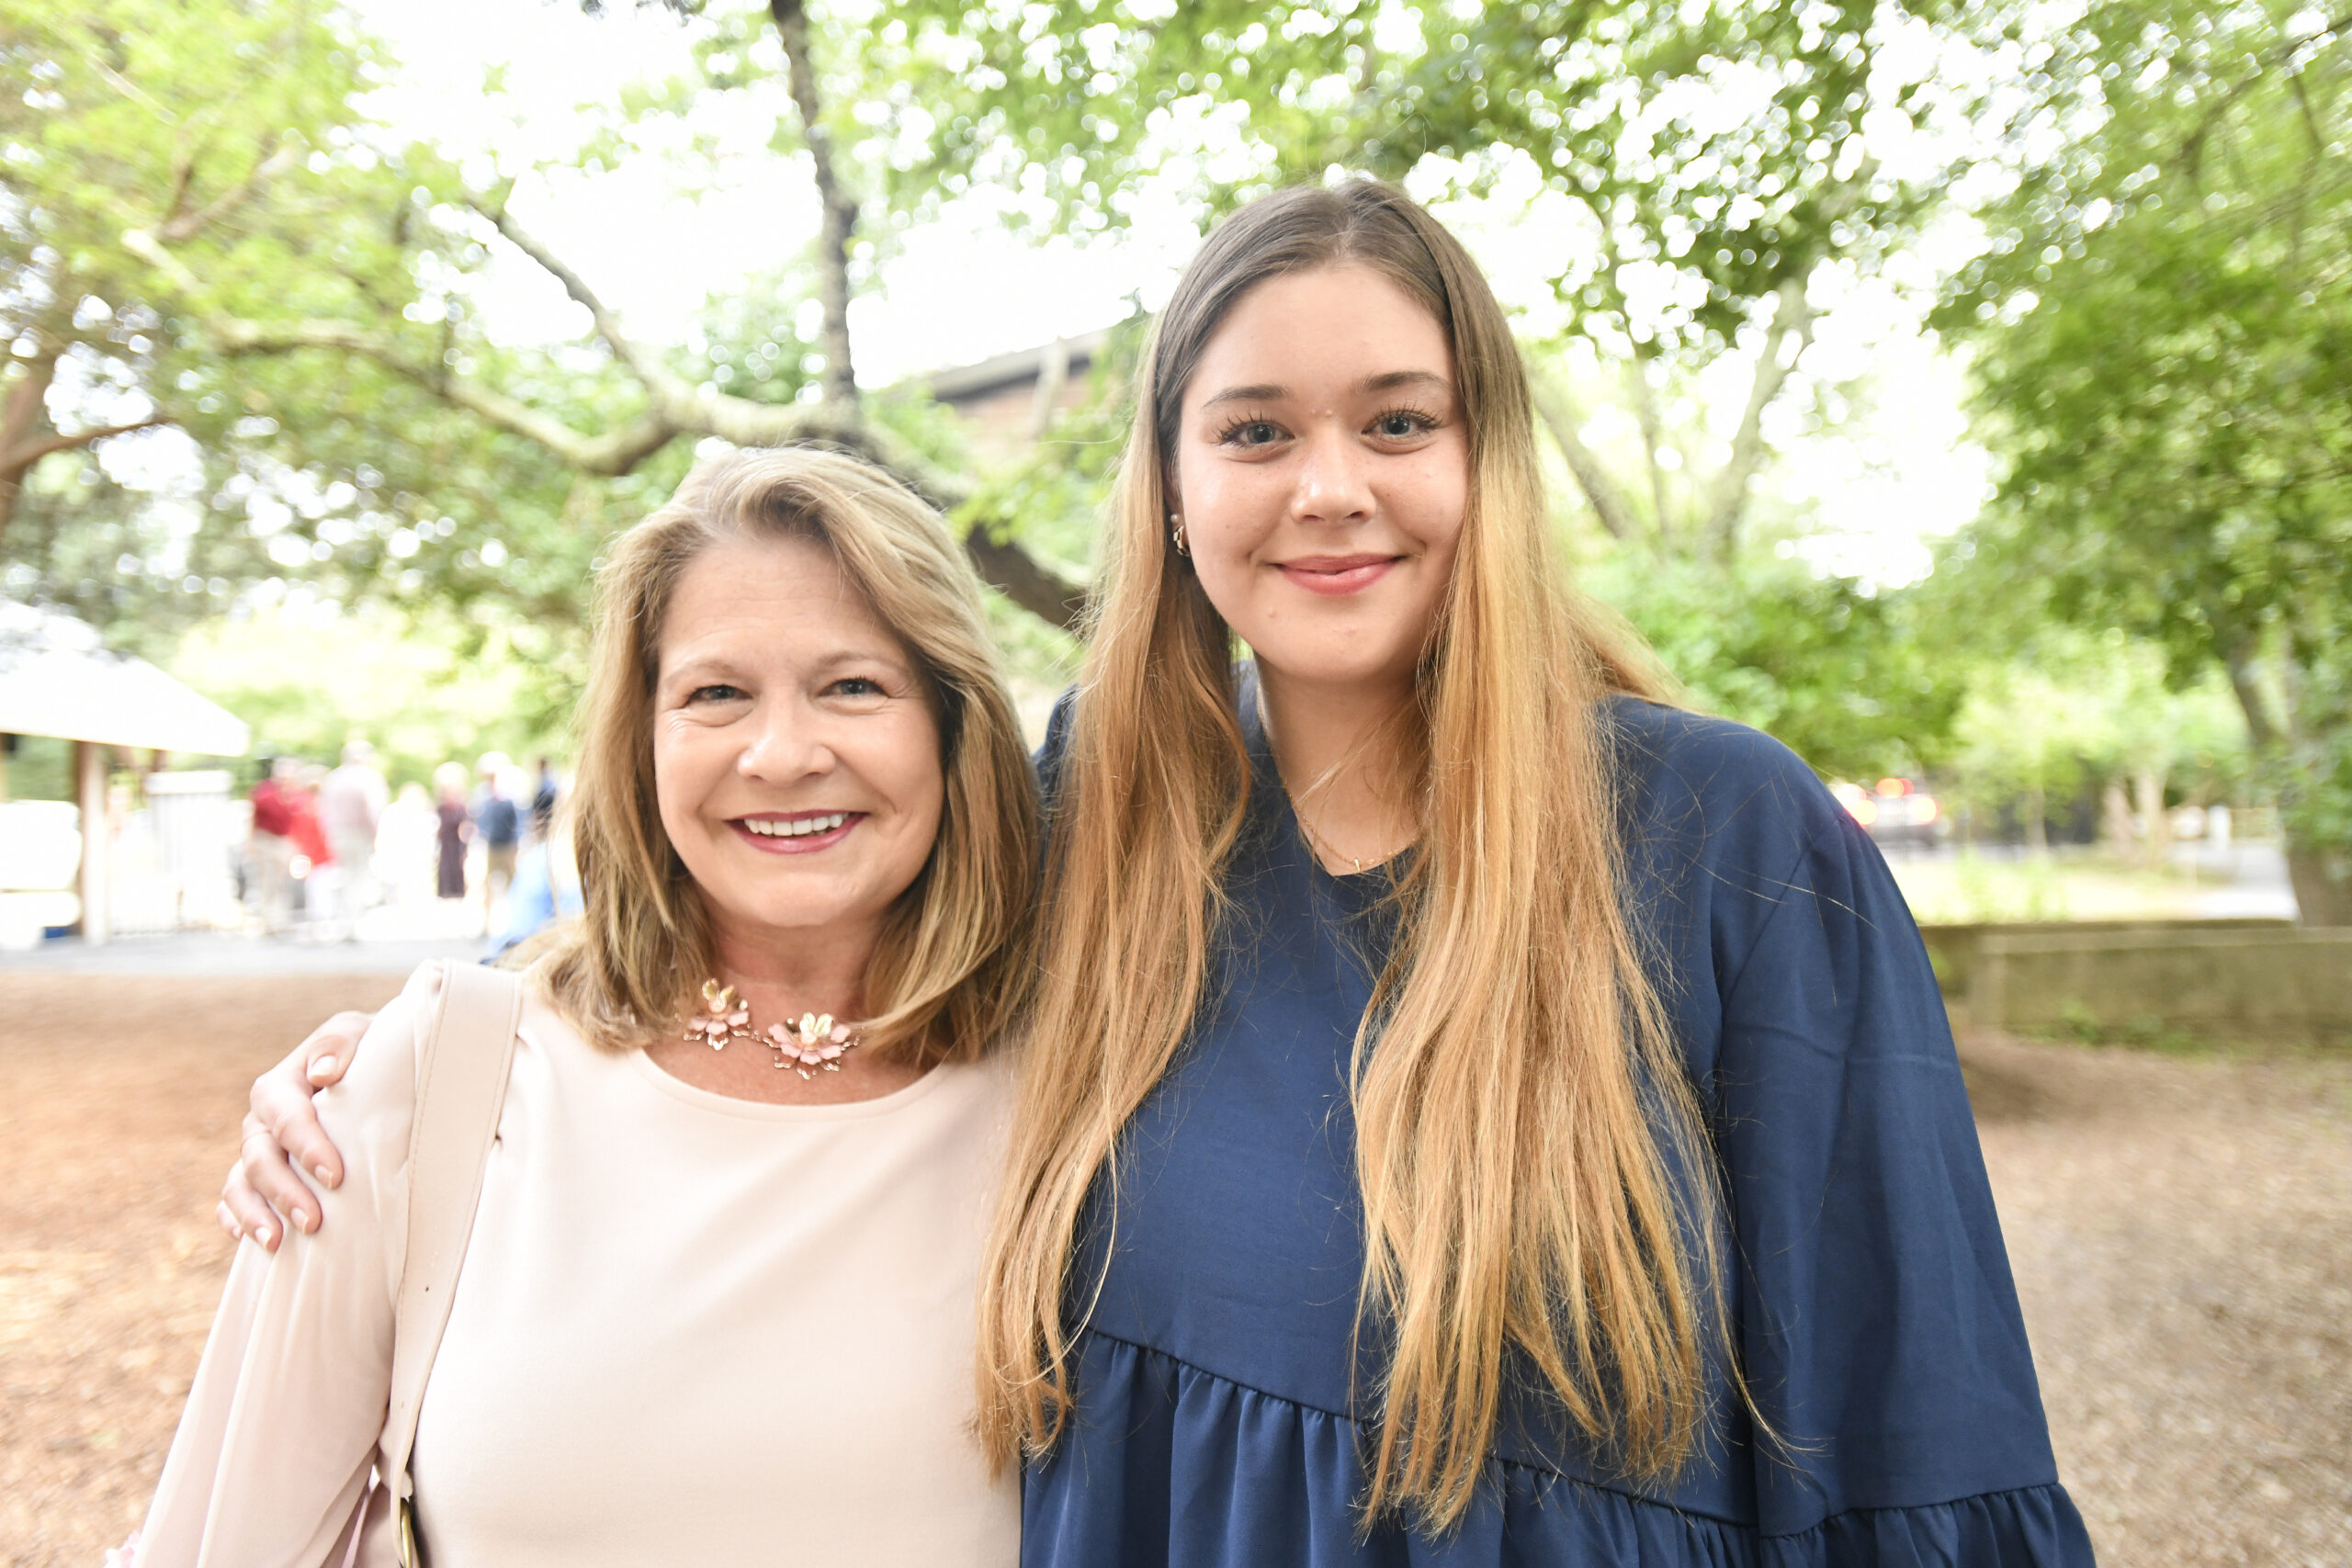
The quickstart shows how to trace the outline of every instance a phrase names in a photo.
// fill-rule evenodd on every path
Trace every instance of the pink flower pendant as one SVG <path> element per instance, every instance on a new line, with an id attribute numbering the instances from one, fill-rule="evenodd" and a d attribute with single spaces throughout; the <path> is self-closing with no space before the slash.
<path id="1" fill-rule="evenodd" d="M 770 1024 L 763 1032 L 752 1025 L 749 1004 L 735 996 L 732 987 L 722 987 L 714 979 L 706 981 L 701 990 L 707 1012 L 688 1019 L 683 1038 L 689 1042 L 707 1040 L 713 1049 L 721 1049 L 733 1039 L 752 1039 L 776 1053 L 776 1068 L 793 1067 L 804 1078 L 811 1077 L 811 1069 L 838 1072 L 840 1059 L 857 1043 L 847 1023 L 838 1023 L 830 1014 L 803 1013 L 798 1021 Z"/>
<path id="2" fill-rule="evenodd" d="M 722 987 L 714 980 L 707 980 L 701 991 L 709 1012 L 689 1020 L 683 1038 L 689 1042 L 706 1039 L 713 1049 L 723 1049 L 728 1042 L 744 1030 L 750 1019 L 749 1008 L 735 997 L 732 987 Z"/>

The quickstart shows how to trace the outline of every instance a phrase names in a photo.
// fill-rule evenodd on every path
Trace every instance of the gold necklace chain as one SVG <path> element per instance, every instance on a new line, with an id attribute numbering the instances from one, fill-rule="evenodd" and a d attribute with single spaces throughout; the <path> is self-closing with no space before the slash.
<path id="1" fill-rule="evenodd" d="M 1292 808 L 1294 818 L 1313 852 L 1328 867 L 1332 861 L 1344 858 L 1350 862 L 1353 874 L 1362 874 L 1366 868 L 1367 862 L 1357 857 L 1340 853 L 1308 823 L 1295 796 L 1291 796 L 1285 784 L 1284 792 Z M 1375 868 L 1395 859 L 1414 840 L 1408 839 L 1407 842 L 1371 862 Z"/>
<path id="2" fill-rule="evenodd" d="M 722 987 L 715 978 L 705 981 L 701 993 L 707 1010 L 689 1017 L 683 1038 L 688 1042 L 704 1041 L 718 1051 L 736 1039 L 763 1045 L 775 1054 L 775 1068 L 794 1067 L 805 1080 L 812 1077 L 812 1069 L 837 1073 L 841 1059 L 860 1043 L 845 1023 L 837 1023 L 830 1014 L 804 1013 L 798 1021 L 773 1023 L 762 1032 L 752 1023 L 749 1002 L 738 998 L 732 987 Z"/>

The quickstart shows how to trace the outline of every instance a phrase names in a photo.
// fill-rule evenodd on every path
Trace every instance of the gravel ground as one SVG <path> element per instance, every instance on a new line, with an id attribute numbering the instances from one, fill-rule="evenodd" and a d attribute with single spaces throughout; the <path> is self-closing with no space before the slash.
<path id="1" fill-rule="evenodd" d="M 0 1563 L 96 1568 L 105 1547 L 119 1543 L 142 1515 L 212 1317 L 232 1247 L 210 1216 L 251 1078 L 328 1012 L 345 1006 L 375 1007 L 399 990 L 400 976 L 230 978 L 0 974 Z"/>
<path id="2" fill-rule="evenodd" d="M 1964 1047 L 1984 1145 L 2039 1362 L 2060 1463 L 2108 1563 L 2118 1568 L 2342 1568 L 2352 1562 L 2352 1060 L 2195 1059 L 1980 1038 Z M 137 1522 L 204 1339 L 230 1250 L 209 1212 L 251 1077 L 330 1010 L 378 1004 L 398 988 L 398 976 L 172 977 L 0 973 L 0 1564 L 89 1568 Z"/>
<path id="3" fill-rule="evenodd" d="M 2344 1568 L 2352 1562 L 2352 1062 L 2344 1058 L 2195 1059 L 1979 1037 L 1964 1048 L 1980 1129 L 2041 1379 L 2062 1473 L 2086 1516 L 2104 1562 L 2122 1568 Z"/>

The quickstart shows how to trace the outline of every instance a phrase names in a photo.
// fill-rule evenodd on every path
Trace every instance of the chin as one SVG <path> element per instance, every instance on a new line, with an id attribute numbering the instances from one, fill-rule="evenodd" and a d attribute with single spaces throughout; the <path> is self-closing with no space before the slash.
<path id="1" fill-rule="evenodd" d="M 858 920 L 864 914 L 850 898 L 812 895 L 797 897 L 779 897 L 771 894 L 735 906 L 740 920 L 759 929 L 778 932 L 808 931 L 832 929 Z"/>
<path id="2" fill-rule="evenodd" d="M 1356 687 L 1409 682 L 1417 660 L 1391 655 L 1384 651 L 1369 658 L 1361 644 L 1351 647 L 1325 644 L 1312 648 L 1293 649 L 1251 645 L 1261 668 L 1275 672 L 1279 678 L 1320 687 Z"/>

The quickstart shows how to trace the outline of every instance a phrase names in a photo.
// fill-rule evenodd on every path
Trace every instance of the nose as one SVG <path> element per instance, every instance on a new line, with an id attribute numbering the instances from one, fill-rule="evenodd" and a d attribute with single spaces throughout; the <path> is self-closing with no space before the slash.
<path id="1" fill-rule="evenodd" d="M 1371 516 L 1376 503 L 1370 482 L 1369 458 L 1351 434 L 1333 422 L 1322 422 L 1305 443 L 1291 508 L 1294 521 L 1338 525 L 1362 522 Z"/>
<path id="2" fill-rule="evenodd" d="M 821 715 L 797 697 L 763 698 L 735 767 L 740 776 L 763 784 L 781 784 L 830 773 L 837 761 L 824 733 Z"/>

